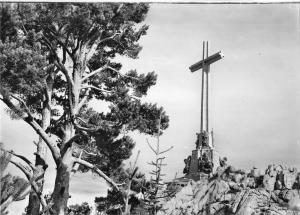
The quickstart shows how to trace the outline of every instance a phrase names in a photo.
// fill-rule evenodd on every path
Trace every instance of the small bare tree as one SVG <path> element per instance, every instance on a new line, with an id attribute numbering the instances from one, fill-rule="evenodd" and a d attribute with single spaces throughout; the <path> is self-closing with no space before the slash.
<path id="1" fill-rule="evenodd" d="M 129 178 L 127 184 L 127 190 L 125 194 L 125 200 L 124 215 L 129 215 L 130 213 L 131 212 L 127 210 L 129 209 L 128 204 L 131 192 L 131 186 L 137 172 L 138 168 L 137 165 L 136 167 L 137 162 L 140 152 L 140 150 L 139 150 L 136 157 L 134 162 L 133 165 L 130 161 L 129 175 L 128 173 Z"/>
<path id="2" fill-rule="evenodd" d="M 163 190 L 165 185 L 162 179 L 162 177 L 166 175 L 162 173 L 162 166 L 166 166 L 167 164 L 162 161 L 166 158 L 164 154 L 171 150 L 173 146 L 165 150 L 161 150 L 160 145 L 160 141 L 161 129 L 160 131 L 161 123 L 161 119 L 162 113 L 160 112 L 159 118 L 157 124 L 156 144 L 154 148 L 152 143 L 150 143 L 148 139 L 146 139 L 147 143 L 151 150 L 155 155 L 155 160 L 147 164 L 149 164 L 155 168 L 149 173 L 153 175 L 153 179 L 152 176 L 150 182 L 150 187 L 148 191 L 148 196 L 147 200 L 152 211 L 154 215 L 156 215 L 157 211 L 162 207 L 159 204 L 160 200 L 166 197 Z"/>

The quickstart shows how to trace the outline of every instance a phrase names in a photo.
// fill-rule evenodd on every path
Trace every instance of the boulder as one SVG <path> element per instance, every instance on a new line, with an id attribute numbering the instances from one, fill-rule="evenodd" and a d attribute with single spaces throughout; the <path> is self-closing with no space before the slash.
<path id="1" fill-rule="evenodd" d="M 262 176 L 261 175 L 261 174 L 260 170 L 255 167 L 253 167 L 250 173 L 250 176 L 254 177 L 254 178 Z"/>
<path id="2" fill-rule="evenodd" d="M 191 181 L 176 194 L 175 197 L 164 203 L 163 210 L 159 211 L 158 215 L 211 215 L 291 215 L 300 214 L 300 189 L 299 174 L 295 168 L 287 168 L 280 165 L 269 165 L 264 175 L 260 174 L 259 170 L 255 168 L 251 170 L 250 174 L 245 174 L 245 171 L 240 171 L 235 169 L 231 166 L 226 166 L 226 168 L 219 168 L 217 174 L 208 179 L 202 179 L 196 182 Z"/>
<path id="3" fill-rule="evenodd" d="M 265 176 L 264 174 L 263 183 L 263 187 L 268 191 L 273 191 L 275 187 L 276 177 L 277 176 L 271 176 L 267 174 Z"/>
<path id="4" fill-rule="evenodd" d="M 285 188 L 290 189 L 292 189 L 294 184 L 296 183 L 296 179 L 298 174 L 296 168 L 290 168 L 288 169 L 283 171 L 283 180 Z"/>

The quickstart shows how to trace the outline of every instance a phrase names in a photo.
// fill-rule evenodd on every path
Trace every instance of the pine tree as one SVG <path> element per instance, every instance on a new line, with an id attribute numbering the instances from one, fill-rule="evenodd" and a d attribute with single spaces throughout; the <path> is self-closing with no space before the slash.
<path id="1" fill-rule="evenodd" d="M 50 125 L 51 111 L 54 111 L 52 106 L 53 82 L 55 71 L 53 66 L 46 66 L 49 62 L 45 50 L 42 49 L 39 41 L 37 41 L 37 36 L 35 32 L 31 31 L 26 31 L 22 18 L 26 13 L 22 14 L 19 10 L 19 5 L 15 4 L 2 4 L 1 18 L 1 38 L 2 44 L 0 44 L 1 50 L 1 60 L 3 60 L 3 70 L 1 74 L 1 83 L 3 86 L 1 89 L 3 95 L 8 95 L 12 93 L 16 95 L 20 95 L 21 98 L 25 99 L 27 107 L 36 115 L 38 124 L 45 130 Z M 47 165 L 45 160 L 47 147 L 40 136 L 37 144 L 36 159 L 34 173 L 39 180 L 37 183 L 39 190 L 43 190 L 44 179 L 44 175 Z M 40 206 L 39 198 L 36 193 L 37 192 L 32 191 L 29 198 L 30 203 L 27 212 L 29 214 L 36 214 L 39 212 Z M 13 109 L 15 110 L 10 110 L 10 114 L 15 118 L 19 118 L 18 114 L 22 114 L 22 110 Z"/>
<path id="2" fill-rule="evenodd" d="M 33 128 L 48 147 L 57 166 L 56 180 L 52 198 L 53 209 L 58 215 L 66 212 L 69 195 L 69 185 L 71 173 L 73 168 L 77 169 L 79 164 L 86 168 L 91 169 L 102 177 L 118 192 L 118 185 L 105 174 L 120 164 L 122 159 L 129 157 L 134 144 L 131 138 L 127 135 L 119 135 L 126 131 L 132 131 L 136 130 L 150 135 L 157 132 L 155 121 L 159 113 L 162 113 L 161 129 L 166 129 L 168 125 L 168 118 L 162 110 L 155 105 L 141 102 L 140 98 L 146 95 L 149 88 L 156 83 L 157 76 L 152 72 L 145 74 L 139 74 L 134 70 L 124 73 L 121 64 L 113 61 L 116 55 L 126 56 L 130 58 L 137 58 L 141 48 L 137 41 L 146 33 L 148 26 L 141 25 L 148 11 L 148 5 L 144 4 L 114 3 L 97 4 L 57 3 L 33 4 L 19 4 L 14 8 L 19 12 L 18 20 L 14 27 L 18 29 L 15 41 L 0 43 L 1 99 L 16 116 L 24 120 Z M 91 110 L 87 104 L 94 99 L 110 104 L 108 113 Z M 114 150 L 123 155 L 120 159 L 115 159 Z M 58 142 L 51 140 L 49 134 L 58 136 Z M 45 169 L 46 165 L 40 165 L 41 169 Z M 47 115 L 42 114 L 46 107 Z M 43 159 L 42 152 L 39 157 Z"/>

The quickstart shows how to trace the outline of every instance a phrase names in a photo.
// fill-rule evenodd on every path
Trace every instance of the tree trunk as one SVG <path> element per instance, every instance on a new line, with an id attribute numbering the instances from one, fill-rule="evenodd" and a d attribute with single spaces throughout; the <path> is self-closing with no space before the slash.
<path id="1" fill-rule="evenodd" d="M 47 147 L 41 137 L 40 136 L 37 148 L 35 165 L 36 170 L 34 172 L 34 178 L 36 179 L 36 183 L 40 191 L 41 192 L 42 192 L 44 183 L 44 176 L 47 165 L 45 161 L 46 156 L 47 152 Z M 32 215 L 39 215 L 40 209 L 40 202 L 39 198 L 36 193 L 37 192 L 31 191 L 29 197 L 29 201 L 27 209 L 27 214 Z"/>
<path id="2" fill-rule="evenodd" d="M 129 204 L 128 206 L 130 194 L 132 181 L 130 178 L 130 181 L 129 181 L 127 190 L 126 197 L 124 212 L 123 214 L 125 215 L 129 215 L 130 214 L 129 207 L 128 208 Z"/>
<path id="3" fill-rule="evenodd" d="M 45 161 L 47 153 L 47 146 L 46 144 L 40 136 L 39 139 L 37 146 L 35 165 L 35 170 L 33 174 L 37 184 L 40 192 L 43 192 L 44 178 L 45 171 L 48 166 Z M 44 92 L 48 95 L 44 95 L 45 97 L 45 101 L 43 102 L 42 119 L 42 124 L 41 126 L 43 130 L 46 130 L 50 124 L 51 114 L 51 102 L 53 82 L 53 77 L 49 76 L 47 88 Z M 29 201 L 27 209 L 27 214 L 30 215 L 39 215 L 40 209 L 40 200 L 36 193 L 37 192 L 31 191 L 30 195 L 29 196 Z"/>
<path id="4" fill-rule="evenodd" d="M 42 156 L 40 152 L 39 154 L 39 149 L 38 149 L 36 155 L 36 161 L 35 165 L 36 169 L 33 174 L 39 178 L 36 184 L 41 192 L 42 192 L 44 183 L 44 176 L 45 172 L 44 165 L 45 163 L 43 158 L 42 160 Z M 37 192 L 31 191 L 29 197 L 29 201 L 27 209 L 27 214 L 32 215 L 39 215 L 40 207 L 40 202 L 39 198 L 36 193 Z M 45 143 L 39 141 L 38 148 L 44 148 L 46 146 L 41 146 L 45 144 Z"/>
<path id="5" fill-rule="evenodd" d="M 67 208 L 69 196 L 69 187 L 70 179 L 72 168 L 74 164 L 74 158 L 72 154 L 73 149 L 72 145 L 70 146 L 65 146 L 68 147 L 66 152 L 61 151 L 61 153 L 64 153 L 62 159 L 57 166 L 57 171 L 54 189 L 53 194 L 53 204 L 54 202 L 53 208 L 57 215 L 63 215 L 67 214 Z M 75 130 L 74 126 L 72 122 L 74 116 L 78 113 L 79 97 L 80 92 L 81 84 L 80 72 L 75 69 L 72 76 L 73 84 L 69 84 L 69 91 L 70 113 L 69 120 L 70 122 L 66 124 L 64 130 L 64 134 L 62 138 L 62 142 L 65 143 L 72 138 L 75 134 Z"/>
<path id="6" fill-rule="evenodd" d="M 72 156 L 72 149 L 70 148 L 65 154 L 62 160 L 58 165 L 56 174 L 55 185 L 53 193 L 53 208 L 56 213 L 56 215 L 63 215 L 67 214 L 67 205 L 69 197 L 69 188 L 70 178 L 72 167 L 74 163 L 74 160 Z"/>

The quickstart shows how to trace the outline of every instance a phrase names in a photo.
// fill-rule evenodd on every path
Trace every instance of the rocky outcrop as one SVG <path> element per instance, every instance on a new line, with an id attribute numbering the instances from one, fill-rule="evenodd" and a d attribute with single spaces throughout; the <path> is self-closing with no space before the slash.
<path id="1" fill-rule="evenodd" d="M 236 169 L 231 166 L 224 165 L 218 168 L 216 173 L 210 178 L 204 177 L 200 180 L 196 182 L 192 180 L 184 187 L 172 198 L 165 202 L 163 208 L 157 215 L 181 215 L 185 214 L 190 215 L 229 215 L 233 214 L 238 215 L 300 215 L 300 175 L 295 168 L 290 168 L 279 165 L 269 165 L 264 174 L 261 174 L 255 167 L 249 172 Z"/>

